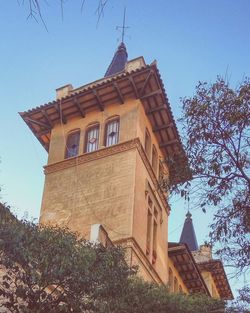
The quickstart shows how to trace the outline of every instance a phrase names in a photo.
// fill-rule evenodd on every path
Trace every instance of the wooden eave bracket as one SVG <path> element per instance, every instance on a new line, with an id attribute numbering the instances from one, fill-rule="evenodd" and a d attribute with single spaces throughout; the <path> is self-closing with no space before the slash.
<path id="1" fill-rule="evenodd" d="M 42 109 L 41 112 L 43 116 L 47 121 L 49 124 L 51 128 L 53 128 L 53 124 L 49 117 L 49 116 L 46 111 L 47 110 Z"/>
<path id="2" fill-rule="evenodd" d="M 158 90 L 149 93 L 140 97 L 141 100 L 145 99 L 149 97 L 162 94 L 164 92 L 160 89 L 156 89 Z"/>
<path id="3" fill-rule="evenodd" d="M 153 70 L 150 70 L 148 74 L 141 90 L 140 91 L 140 95 L 141 97 L 144 96 L 144 92 L 149 82 L 151 77 L 153 74 Z"/>
<path id="4" fill-rule="evenodd" d="M 146 115 L 149 115 L 155 112 L 164 111 L 162 110 L 167 110 L 167 108 L 165 104 L 163 105 L 161 105 L 151 109 L 147 110 Z"/>
<path id="5" fill-rule="evenodd" d="M 45 129 L 47 130 L 42 130 L 34 133 L 36 134 L 36 135 L 40 137 L 41 136 L 46 135 L 52 130 L 50 129 Z"/>
<path id="6" fill-rule="evenodd" d="M 158 132 L 158 131 L 170 128 L 173 128 L 174 126 L 174 124 L 172 123 L 168 123 L 170 124 L 164 124 L 160 126 L 157 126 L 153 127 L 153 132 Z"/>
<path id="7" fill-rule="evenodd" d="M 139 94 L 133 78 L 131 75 L 129 78 L 128 78 L 130 82 L 133 89 L 134 93 L 136 97 L 137 100 L 139 98 Z"/>
<path id="8" fill-rule="evenodd" d="M 47 130 L 51 130 L 51 126 L 47 126 L 49 125 L 40 121 L 34 120 L 28 117 L 24 117 L 24 121 L 28 124 L 31 123 L 44 128 Z"/>
<path id="9" fill-rule="evenodd" d="M 160 143 L 160 148 L 166 147 L 174 144 L 178 144 L 180 142 L 176 139 L 175 139 L 173 140 L 172 140 Z"/>
<path id="10" fill-rule="evenodd" d="M 118 96 L 120 100 L 121 104 L 124 104 L 124 98 L 118 85 L 115 81 L 113 84 L 114 88 L 115 89 Z"/>
<path id="11" fill-rule="evenodd" d="M 94 95 L 100 110 L 100 111 L 104 111 L 104 106 L 96 90 L 93 90 L 93 93 Z"/>
<path id="12" fill-rule="evenodd" d="M 82 118 L 85 118 L 85 112 L 81 107 L 76 96 L 73 98 L 73 102 L 74 104 L 77 108 Z"/>
<path id="13" fill-rule="evenodd" d="M 59 116 L 60 122 L 61 120 L 63 124 L 66 124 L 67 122 L 66 118 L 63 114 L 62 106 L 61 102 L 57 102 L 54 106 L 55 109 Z"/>

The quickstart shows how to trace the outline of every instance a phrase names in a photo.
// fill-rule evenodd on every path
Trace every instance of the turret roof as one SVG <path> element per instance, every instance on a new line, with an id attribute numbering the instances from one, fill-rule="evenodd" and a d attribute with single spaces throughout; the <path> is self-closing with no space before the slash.
<path id="1" fill-rule="evenodd" d="M 118 47 L 110 64 L 105 74 L 105 77 L 113 75 L 123 71 L 127 62 L 128 56 L 125 44 L 122 41 L 121 43 Z"/>
<path id="2" fill-rule="evenodd" d="M 187 244 L 190 250 L 190 251 L 194 251 L 198 250 L 198 245 L 194 228 L 192 220 L 192 216 L 190 212 L 189 211 L 186 215 L 186 217 L 182 231 L 180 239 L 180 243 L 184 243 Z"/>

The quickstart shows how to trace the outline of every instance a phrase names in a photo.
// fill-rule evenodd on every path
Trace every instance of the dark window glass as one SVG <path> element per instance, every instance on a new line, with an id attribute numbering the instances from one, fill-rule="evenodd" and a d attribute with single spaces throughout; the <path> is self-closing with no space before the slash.
<path id="1" fill-rule="evenodd" d="M 85 152 L 91 152 L 97 150 L 99 145 L 99 125 L 95 125 L 87 130 L 85 140 L 86 140 L 85 145 Z"/>
<path id="2" fill-rule="evenodd" d="M 69 158 L 78 155 L 79 145 L 80 135 L 80 131 L 75 131 L 77 132 L 70 133 L 67 138 L 65 154 L 65 158 Z"/>
<path id="3" fill-rule="evenodd" d="M 112 120 L 106 124 L 105 139 L 105 146 L 107 146 L 107 147 L 118 143 L 119 139 L 119 119 L 114 119 L 116 120 Z"/>

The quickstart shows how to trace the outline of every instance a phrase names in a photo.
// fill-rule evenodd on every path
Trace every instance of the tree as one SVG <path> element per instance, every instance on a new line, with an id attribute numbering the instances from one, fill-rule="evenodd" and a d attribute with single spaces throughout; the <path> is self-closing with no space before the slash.
<path id="1" fill-rule="evenodd" d="M 13 312 L 37 312 L 88 312 L 98 312 L 99 305 L 120 296 L 134 270 L 128 266 L 124 259 L 124 251 L 118 247 L 113 247 L 106 249 L 100 244 L 95 245 L 80 238 L 75 234 L 66 229 L 51 227 L 43 227 L 24 221 L 20 222 L 12 216 L 6 207 L 1 206 L 0 235 L 0 264 L 5 273 L 0 289 L 0 295 L 4 299 L 1 305 Z"/>
<path id="2" fill-rule="evenodd" d="M 0 204 L 0 268 L 4 273 L 0 280 L 0 307 L 7 309 L 6 312 L 27 313 L 36 313 L 51 312 L 66 313 L 70 312 L 77 313 L 153 313 L 197 313 L 202 311 L 203 313 L 214 312 L 224 307 L 223 302 L 204 296 L 196 295 L 172 294 L 168 293 L 167 287 L 145 282 L 135 276 L 135 269 L 128 266 L 124 258 L 124 251 L 118 247 L 104 248 L 101 244 L 95 245 L 87 242 L 68 230 L 50 227 L 42 227 L 23 221 L 18 221 L 10 212 L 6 206 Z"/>
<path id="3" fill-rule="evenodd" d="M 126 290 L 126 294 L 119 300 L 119 305 L 106 312 L 133 313 L 201 313 L 224 312 L 224 303 L 206 296 L 198 295 L 172 294 L 167 292 L 166 286 L 160 286 L 145 282 L 139 279 L 133 279 Z"/>
<path id="4" fill-rule="evenodd" d="M 44 21 L 43 14 L 42 5 L 45 4 L 48 6 L 50 4 L 46 1 L 36 0 L 23 0 L 21 5 L 24 5 L 28 7 L 28 14 L 27 18 L 29 18 L 33 19 L 37 22 L 40 20 L 44 26 L 47 31 L 48 31 L 45 20 Z M 96 12 L 98 19 L 98 23 L 104 12 L 104 9 L 108 1 L 109 0 L 96 0 L 97 3 L 96 8 Z M 58 3 L 60 8 L 61 14 L 62 19 L 63 19 L 64 3 L 67 1 L 63 0 L 59 0 Z M 81 8 L 81 12 L 83 11 L 84 5 L 86 1 L 87 0 L 79 0 L 79 3 Z"/>
<path id="5" fill-rule="evenodd" d="M 239 295 L 236 300 L 231 303 L 228 307 L 226 312 L 229 313 L 250 313 L 250 290 L 249 286 L 243 286 L 245 287 L 240 290 L 239 291 Z"/>
<path id="6" fill-rule="evenodd" d="M 250 224 L 250 83 L 248 79 L 242 82 L 235 90 L 231 89 L 228 83 L 222 78 L 218 78 L 214 84 L 198 83 L 194 97 L 183 99 L 183 114 L 182 121 L 186 138 L 185 147 L 190 164 L 193 179 L 192 184 L 189 182 L 173 188 L 184 196 L 193 198 L 196 206 L 201 207 L 204 212 L 211 207 L 216 208 L 216 212 L 214 216 L 214 221 L 211 226 L 210 238 L 212 243 L 220 242 L 220 248 L 217 252 L 227 263 L 236 267 L 239 273 L 250 268 L 250 240 L 249 236 Z"/>

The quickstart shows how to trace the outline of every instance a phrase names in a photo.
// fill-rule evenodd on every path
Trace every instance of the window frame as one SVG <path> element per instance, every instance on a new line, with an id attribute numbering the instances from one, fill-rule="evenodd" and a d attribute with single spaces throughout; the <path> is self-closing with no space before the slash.
<path id="1" fill-rule="evenodd" d="M 68 132 L 65 145 L 64 158 L 65 159 L 67 159 L 78 156 L 79 154 L 80 138 L 81 134 L 81 130 L 80 129 L 76 129 L 69 132 Z M 69 145 L 69 141 L 70 137 L 75 136 L 73 135 L 78 135 L 77 141 L 78 141 L 77 147 L 77 151 L 73 154 L 74 153 L 70 152 L 70 148 L 68 147 Z"/>
<path id="2" fill-rule="evenodd" d="M 100 143 L 100 123 L 95 123 L 90 125 L 86 128 L 85 132 L 84 141 L 84 153 L 90 153 L 95 151 L 99 149 Z M 97 145 L 96 149 L 89 151 L 88 150 L 88 134 L 93 130 L 95 129 L 98 129 L 98 132 Z"/>
<path id="3" fill-rule="evenodd" d="M 103 143 L 105 147 L 109 147 L 119 143 L 120 131 L 120 117 L 116 116 L 118 117 L 114 117 L 107 120 L 105 124 L 104 138 Z M 108 137 L 108 128 L 110 124 L 111 126 L 111 123 L 118 123 L 117 138 L 116 142 L 111 144 L 107 145 L 108 140 L 107 135 Z"/>
<path id="4" fill-rule="evenodd" d="M 159 211 L 156 204 L 154 203 L 154 199 L 151 195 L 147 193 L 146 197 L 147 215 L 147 220 L 146 241 L 146 254 L 150 261 L 153 265 L 155 264 L 157 260 L 158 240 L 158 229 L 159 225 L 158 220 Z"/>

